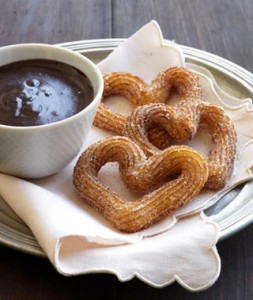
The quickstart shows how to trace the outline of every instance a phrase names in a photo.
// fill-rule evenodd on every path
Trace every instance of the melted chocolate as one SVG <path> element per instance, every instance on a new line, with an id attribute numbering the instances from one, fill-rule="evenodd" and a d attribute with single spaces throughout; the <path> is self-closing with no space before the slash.
<path id="1" fill-rule="evenodd" d="M 86 75 L 74 68 L 66 64 L 60 62 L 49 60 L 36 59 L 16 62 L 0 67 L 0 124 L 16 126 L 31 126 L 52 123 L 69 117 L 77 113 L 83 109 L 92 101 L 94 93 L 90 82 Z"/>

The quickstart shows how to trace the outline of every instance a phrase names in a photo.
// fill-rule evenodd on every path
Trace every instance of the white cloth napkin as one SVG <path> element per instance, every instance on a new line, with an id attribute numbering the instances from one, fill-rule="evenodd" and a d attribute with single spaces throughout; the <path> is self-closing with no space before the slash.
<path id="1" fill-rule="evenodd" d="M 59 272 L 66 275 L 74 275 L 95 272 L 109 272 L 115 274 L 120 280 L 125 281 L 135 276 L 152 286 L 159 287 L 167 285 L 176 280 L 183 286 L 193 291 L 204 289 L 212 285 L 219 276 L 220 268 L 220 261 L 215 246 L 219 236 L 219 229 L 217 225 L 206 218 L 202 212 L 207 207 L 214 203 L 222 193 L 235 185 L 252 177 L 250 168 L 253 163 L 252 158 L 244 159 L 252 150 L 252 129 L 250 130 L 249 121 L 252 116 L 252 111 L 249 99 L 240 101 L 228 95 L 217 86 L 211 74 L 206 70 L 200 67 L 192 65 L 188 67 L 193 69 L 200 75 L 203 86 L 205 99 L 224 107 L 234 122 L 238 133 L 239 150 L 233 174 L 226 188 L 218 193 L 205 191 L 190 204 L 173 215 L 169 216 L 159 223 L 141 232 L 132 234 L 123 234 L 118 232 L 100 215 L 80 200 L 77 195 L 72 184 L 72 172 L 75 161 L 58 174 L 41 180 L 27 181 L 0 173 L 0 194 L 6 201 L 31 229 L 41 246 L 52 263 Z M 105 61 L 98 65 L 103 72 L 122 71 L 131 72 L 142 77 L 149 83 L 160 71 L 172 66 L 185 66 L 185 61 L 180 47 L 173 43 L 164 43 L 160 29 L 157 23 L 152 21 L 142 28 L 114 51 Z M 131 198 L 135 197 L 124 185 L 121 181 L 115 164 L 107 164 L 99 174 L 101 180 L 119 193 Z M 105 137 L 110 134 L 93 127 L 85 143 L 84 148 L 92 143 Z M 191 144 L 205 154 L 207 150 L 203 142 L 203 136 L 200 132 Z M 109 105 L 117 109 L 117 97 L 108 101 Z M 119 108 L 125 112 L 130 108 L 127 104 Z"/>

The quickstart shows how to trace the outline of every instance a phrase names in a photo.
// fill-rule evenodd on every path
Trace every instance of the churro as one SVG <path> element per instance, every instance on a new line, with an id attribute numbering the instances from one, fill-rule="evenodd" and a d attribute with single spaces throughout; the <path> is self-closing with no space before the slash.
<path id="1" fill-rule="evenodd" d="M 182 101 L 174 108 L 164 104 L 151 104 L 137 107 L 127 119 L 124 134 L 130 138 L 142 148 L 145 154 L 149 156 L 161 151 L 149 138 L 149 130 L 157 125 L 163 129 L 160 138 L 162 140 L 168 140 L 174 143 L 182 143 L 191 139 L 195 134 L 199 127 L 205 127 L 210 133 L 212 137 L 210 149 L 207 160 L 209 168 L 209 177 L 205 186 L 212 189 L 221 189 L 226 183 L 231 171 L 235 157 L 236 151 L 236 134 L 234 126 L 230 119 L 225 113 L 223 109 L 212 104 L 203 101 L 192 99 L 187 100 Z"/>
<path id="2" fill-rule="evenodd" d="M 146 156 L 139 146 L 126 137 L 113 136 L 94 144 L 85 150 L 85 151 L 80 157 L 74 169 L 73 180 L 75 186 L 81 198 L 87 203 L 104 215 L 118 230 L 129 233 L 138 231 L 147 227 L 155 223 L 168 214 L 176 210 L 185 205 L 195 197 L 202 189 L 208 177 L 208 169 L 206 161 L 198 152 L 191 148 L 186 146 L 174 146 L 156 153 L 148 158 Z M 98 180 L 99 169 L 108 162 L 118 162 L 121 176 L 128 188 L 137 191 L 148 192 L 151 188 L 155 189 L 135 201 L 128 201 L 122 198 Z M 156 187 L 157 183 L 165 182 L 162 186 Z"/>
<path id="3" fill-rule="evenodd" d="M 163 103 L 167 102 L 173 92 L 176 92 L 182 100 L 188 98 L 199 99 L 201 96 L 201 88 L 198 76 L 194 73 L 187 69 L 182 67 L 172 67 L 158 74 L 156 78 L 152 82 L 150 86 L 139 77 L 128 73 L 118 72 L 110 73 L 104 75 L 104 89 L 103 100 L 107 97 L 113 95 L 123 96 L 129 100 L 134 107 L 137 106 L 152 103 Z M 97 112 L 93 125 L 117 135 L 122 135 L 124 129 L 124 125 L 127 117 L 119 113 L 115 113 L 110 110 L 103 101 L 99 106 Z"/>

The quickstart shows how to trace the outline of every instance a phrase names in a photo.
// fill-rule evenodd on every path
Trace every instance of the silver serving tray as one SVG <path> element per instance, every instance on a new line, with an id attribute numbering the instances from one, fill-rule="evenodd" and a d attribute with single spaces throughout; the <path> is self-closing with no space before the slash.
<path id="1" fill-rule="evenodd" d="M 253 220 L 253 192 L 249 192 L 253 189 L 253 182 L 249 182 L 241 185 L 232 190 L 220 199 L 216 204 L 205 211 L 208 216 L 219 224 L 220 228 L 220 240 L 226 238 L 250 224 Z M 196 64 L 205 67 L 210 70 L 223 89 L 228 92 L 239 98 L 253 98 L 253 74 L 241 67 L 231 62 L 213 54 L 193 48 L 182 46 L 182 49 L 186 57 L 186 62 Z M 0 242 L 15 249 L 35 255 L 46 256 L 31 231 L 26 225 L 5 202 L 0 196 Z M 88 57 L 93 61 L 97 63 L 102 60 L 124 41 L 123 39 L 105 39 L 101 40 L 88 40 L 64 43 L 57 46 L 59 46 L 70 49 Z M 249 193 L 242 192 L 247 189 Z"/>

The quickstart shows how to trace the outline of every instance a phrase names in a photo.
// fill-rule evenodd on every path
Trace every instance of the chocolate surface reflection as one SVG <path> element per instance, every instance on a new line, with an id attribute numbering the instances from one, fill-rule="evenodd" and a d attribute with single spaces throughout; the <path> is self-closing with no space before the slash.
<path id="1" fill-rule="evenodd" d="M 12 63 L 4 66 L 0 66 L 0 124 L 16 126 L 29 126 L 46 124 L 55 122 L 69 117 L 77 113 L 87 106 L 93 100 L 93 89 L 89 80 L 82 72 L 66 64 L 60 62 L 49 60 L 36 59 Z"/>

